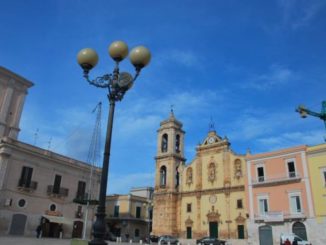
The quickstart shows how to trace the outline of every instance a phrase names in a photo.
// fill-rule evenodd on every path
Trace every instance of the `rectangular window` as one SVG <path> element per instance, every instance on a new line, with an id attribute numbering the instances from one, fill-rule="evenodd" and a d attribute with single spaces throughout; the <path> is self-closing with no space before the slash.
<path id="1" fill-rule="evenodd" d="M 237 202 L 237 207 L 238 209 L 242 209 L 243 208 L 243 204 L 242 199 L 238 199 Z"/>
<path id="2" fill-rule="evenodd" d="M 87 198 L 85 196 L 86 183 L 83 181 L 78 181 L 77 197 L 75 198 L 79 199 L 83 199 Z"/>
<path id="3" fill-rule="evenodd" d="M 265 215 L 268 211 L 268 200 L 266 199 L 259 199 L 259 209 L 260 215 Z"/>
<path id="4" fill-rule="evenodd" d="M 187 212 L 191 212 L 191 203 L 188 203 L 187 206 Z"/>
<path id="5" fill-rule="evenodd" d="M 23 166 L 21 174 L 21 177 L 19 181 L 19 186 L 22 187 L 28 187 L 26 188 L 30 187 L 31 183 L 32 174 L 33 172 L 33 168 L 29 167 Z"/>
<path id="6" fill-rule="evenodd" d="M 136 218 L 141 218 L 141 207 L 136 207 Z"/>
<path id="7" fill-rule="evenodd" d="M 264 182 L 265 178 L 264 177 L 264 168 L 263 167 L 259 167 L 257 168 L 258 182 Z"/>
<path id="8" fill-rule="evenodd" d="M 326 170 L 323 170 L 323 175 L 324 185 L 326 188 Z"/>
<path id="9" fill-rule="evenodd" d="M 292 196 L 290 197 L 290 201 L 291 209 L 292 213 L 301 213 L 302 209 L 301 211 L 301 205 L 300 196 Z"/>
<path id="10" fill-rule="evenodd" d="M 119 217 L 119 206 L 117 205 L 115 205 L 114 210 L 114 217 Z"/>
<path id="11" fill-rule="evenodd" d="M 53 190 L 53 193 L 58 194 L 60 193 L 60 189 L 61 181 L 62 176 L 58 175 L 55 175 Z"/>
<path id="12" fill-rule="evenodd" d="M 296 177 L 295 165 L 294 161 L 289 161 L 287 162 L 288 168 L 288 176 L 291 178 Z"/>

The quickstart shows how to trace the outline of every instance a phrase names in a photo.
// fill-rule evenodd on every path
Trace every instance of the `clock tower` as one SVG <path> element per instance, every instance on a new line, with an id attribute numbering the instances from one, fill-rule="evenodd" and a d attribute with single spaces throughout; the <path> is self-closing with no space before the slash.
<path id="1" fill-rule="evenodd" d="M 182 128 L 182 123 L 176 119 L 172 109 L 169 118 L 160 123 L 160 127 L 157 132 L 158 133 L 157 140 L 156 168 L 155 181 L 153 221 L 153 233 L 156 235 L 171 235 L 178 236 L 179 217 L 178 212 L 180 207 L 179 203 L 180 177 L 180 172 L 185 163 L 184 152 L 184 135 L 185 133 Z"/>

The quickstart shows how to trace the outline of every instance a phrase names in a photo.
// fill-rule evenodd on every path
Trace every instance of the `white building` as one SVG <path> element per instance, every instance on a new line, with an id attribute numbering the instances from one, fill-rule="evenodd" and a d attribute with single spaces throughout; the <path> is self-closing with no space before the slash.
<path id="1" fill-rule="evenodd" d="M 6 234 L 32 236 L 36 235 L 36 228 L 41 225 L 43 236 L 50 237 L 59 237 L 61 230 L 64 237 L 81 237 L 85 220 L 85 212 L 88 213 L 87 232 L 89 234 L 95 211 L 93 205 L 86 211 L 86 205 L 79 204 L 73 201 L 84 200 L 88 197 L 87 192 L 91 184 L 92 195 L 90 199 L 96 199 L 98 196 L 100 180 L 100 170 L 80 161 L 18 141 L 20 119 L 27 91 L 33 84 L 29 81 L 0 66 L 0 235 Z M 93 178 L 90 182 L 91 170 Z"/>

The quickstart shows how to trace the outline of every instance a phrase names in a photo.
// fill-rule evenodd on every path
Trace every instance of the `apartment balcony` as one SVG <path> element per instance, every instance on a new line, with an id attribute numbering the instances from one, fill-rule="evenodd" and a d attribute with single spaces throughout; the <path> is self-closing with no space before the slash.
<path id="1" fill-rule="evenodd" d="M 253 179 L 252 182 L 253 187 L 270 186 L 282 184 L 287 184 L 301 181 L 301 177 L 300 173 L 296 172 L 289 172 L 291 173 L 286 173 L 278 175 L 275 175 L 261 176 L 256 179 Z"/>
<path id="2" fill-rule="evenodd" d="M 18 189 L 24 191 L 28 192 L 32 192 L 37 189 L 38 184 L 39 183 L 35 181 L 25 182 L 21 180 L 19 180 L 18 187 Z"/>
<path id="3" fill-rule="evenodd" d="M 307 218 L 307 214 L 305 211 L 291 212 L 293 213 L 288 212 L 278 211 L 268 211 L 270 212 L 266 212 L 263 214 L 255 214 L 254 217 L 255 222 L 275 223 L 279 222 L 283 222 L 291 220 L 303 219 Z"/>
<path id="4" fill-rule="evenodd" d="M 69 192 L 69 189 L 67 188 L 61 188 L 63 187 L 58 188 L 54 188 L 54 186 L 52 185 L 48 185 L 47 192 L 48 195 L 55 197 L 67 197 Z"/>

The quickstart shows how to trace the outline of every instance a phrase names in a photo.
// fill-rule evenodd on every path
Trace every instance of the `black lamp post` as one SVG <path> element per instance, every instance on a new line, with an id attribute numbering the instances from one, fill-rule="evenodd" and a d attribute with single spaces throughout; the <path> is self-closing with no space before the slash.
<path id="1" fill-rule="evenodd" d="M 108 174 L 112 133 L 113 121 L 115 106 L 115 102 L 121 101 L 124 95 L 132 86 L 139 74 L 142 68 L 143 68 L 149 63 L 151 56 L 150 51 L 146 48 L 142 46 L 135 47 L 130 53 L 130 60 L 136 70 L 134 77 L 132 77 L 128 72 L 119 72 L 119 62 L 123 60 L 128 54 L 128 46 L 123 41 L 116 41 L 111 44 L 108 50 L 111 57 L 115 62 L 115 67 L 112 74 L 108 74 L 98 77 L 93 80 L 89 80 L 89 71 L 98 63 L 98 55 L 93 49 L 87 48 L 81 50 L 78 54 L 77 59 L 84 72 L 84 77 L 90 84 L 100 88 L 108 88 L 108 97 L 110 105 L 107 128 L 103 162 L 100 188 L 99 199 L 99 204 L 97 210 L 95 223 L 93 225 L 93 240 L 89 242 L 89 245 L 105 245 L 107 244 L 104 239 L 106 231 L 105 212 L 106 195 Z"/>

